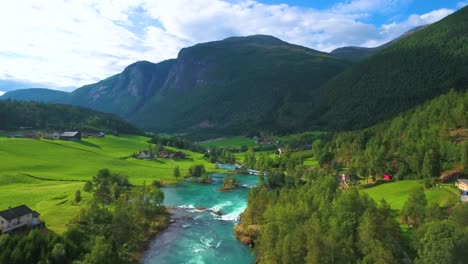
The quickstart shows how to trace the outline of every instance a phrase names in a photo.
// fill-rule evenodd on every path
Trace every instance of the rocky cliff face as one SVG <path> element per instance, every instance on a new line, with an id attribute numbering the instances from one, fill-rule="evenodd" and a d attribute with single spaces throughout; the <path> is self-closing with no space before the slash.
<path id="1" fill-rule="evenodd" d="M 83 106 L 101 111 L 114 113 L 124 117 L 128 117 L 137 112 L 145 103 L 147 99 L 152 97 L 163 85 L 175 60 L 169 60 L 156 64 L 144 61 L 138 62 L 128 66 L 122 73 L 113 76 L 94 84 L 87 85 L 74 91 L 62 102 L 66 103 Z"/>

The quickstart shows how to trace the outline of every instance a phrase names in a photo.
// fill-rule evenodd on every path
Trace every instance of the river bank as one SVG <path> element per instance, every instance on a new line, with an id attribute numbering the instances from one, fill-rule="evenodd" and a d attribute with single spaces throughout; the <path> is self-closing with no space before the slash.
<path id="1" fill-rule="evenodd" d="M 183 182 L 161 188 L 165 195 L 165 204 L 171 214 L 171 222 L 168 228 L 159 233 L 154 240 L 150 242 L 149 249 L 143 254 L 142 263 L 146 264 L 161 263 L 215 263 L 222 262 L 226 264 L 233 263 L 253 263 L 254 260 L 251 249 L 235 239 L 233 232 L 234 226 L 239 223 L 239 215 L 245 210 L 247 203 L 248 188 L 251 188 L 257 184 L 257 177 L 248 175 L 233 175 L 241 188 L 234 189 L 227 192 L 221 192 L 217 189 L 222 185 L 225 174 L 216 173 L 212 175 L 213 184 L 201 184 L 190 182 Z"/>

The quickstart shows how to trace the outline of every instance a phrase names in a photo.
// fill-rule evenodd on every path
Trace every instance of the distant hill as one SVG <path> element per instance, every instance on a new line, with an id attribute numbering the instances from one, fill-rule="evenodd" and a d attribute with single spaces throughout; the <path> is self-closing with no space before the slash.
<path id="1" fill-rule="evenodd" d="M 57 104 L 52 104 L 36 102 L 30 102 L 7 100 L 0 100 L 0 130 L 16 130 L 20 127 L 31 127 L 35 129 L 68 130 L 76 130 L 99 131 L 110 133 L 142 134 L 142 132 L 127 122 L 112 114 L 100 113 L 95 111 L 74 106 Z"/>
<path id="2" fill-rule="evenodd" d="M 6 93 L 2 96 L 0 96 L 0 100 L 5 100 L 7 99 L 25 101 L 49 102 L 57 102 L 63 100 L 70 94 L 67 92 L 43 88 L 31 88 L 29 89 L 23 89 L 11 91 Z"/>
<path id="3" fill-rule="evenodd" d="M 311 100 L 311 107 L 308 112 L 308 123 L 311 127 L 331 129 L 355 129 L 370 126 L 447 92 L 452 88 L 459 90 L 468 90 L 468 6 L 440 21 L 399 40 L 351 67 L 326 83 Z"/>
<path id="4" fill-rule="evenodd" d="M 362 60 L 380 50 L 389 46 L 395 42 L 412 34 L 428 26 L 429 25 L 423 25 L 414 28 L 406 32 L 399 37 L 389 42 L 377 47 L 370 48 L 366 47 L 362 47 L 350 46 L 338 48 L 332 51 L 331 50 L 331 54 L 340 57 L 349 59 L 353 61 L 358 61 Z"/>

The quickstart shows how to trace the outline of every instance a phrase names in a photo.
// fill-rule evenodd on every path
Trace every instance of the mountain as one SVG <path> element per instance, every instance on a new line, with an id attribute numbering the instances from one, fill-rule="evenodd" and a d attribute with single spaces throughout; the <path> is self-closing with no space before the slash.
<path id="1" fill-rule="evenodd" d="M 59 101 L 64 103 L 88 107 L 100 111 L 113 113 L 125 118 L 127 118 L 137 113 L 140 108 L 146 103 L 148 99 L 154 96 L 166 81 L 169 71 L 174 64 L 174 60 L 168 60 L 155 64 L 150 62 L 144 61 L 137 62 L 126 67 L 122 73 L 113 76 L 94 84 L 84 86 L 74 91 L 64 100 Z"/>
<path id="2" fill-rule="evenodd" d="M 349 59 L 353 61 L 359 61 L 373 54 L 378 51 L 387 47 L 399 40 L 403 38 L 407 37 L 416 32 L 428 26 L 429 25 L 421 25 L 410 30 L 404 33 L 404 34 L 397 38 L 380 46 L 371 48 L 366 47 L 362 47 L 350 46 L 338 48 L 330 52 L 332 54 L 336 56 Z"/>
<path id="3" fill-rule="evenodd" d="M 0 96 L 0 100 L 10 99 L 13 100 L 27 101 L 48 102 L 55 102 L 60 101 L 66 98 L 70 94 L 67 92 L 43 88 L 30 88 L 28 89 L 23 89 L 11 91 L 6 93 L 2 96 Z"/>
<path id="4" fill-rule="evenodd" d="M 141 131 L 119 117 L 112 114 L 96 112 L 92 110 L 74 106 L 58 104 L 53 104 L 37 102 L 31 102 L 7 100 L 0 100 L 0 130 L 16 130 L 20 127 L 32 127 L 36 129 L 65 130 L 76 130 L 99 131 L 116 133 L 141 134 Z"/>
<path id="5" fill-rule="evenodd" d="M 98 110 L 117 114 L 145 129 L 159 131 L 184 131 L 191 128 L 196 129 L 206 128 L 232 133 L 244 132 L 248 129 L 275 129 L 279 127 L 287 130 L 291 119 L 298 124 L 303 121 L 300 116 L 314 91 L 329 79 L 350 66 L 351 62 L 328 54 L 288 43 L 270 36 L 256 35 L 245 37 L 232 37 L 224 40 L 205 43 L 182 49 L 176 59 L 155 64 L 148 62 L 138 62 L 129 66 L 121 73 L 97 83 L 85 86 L 76 90 L 63 102 L 92 108 Z"/>
<path id="6" fill-rule="evenodd" d="M 383 120 L 388 119 L 397 114 L 447 92 L 452 88 L 459 90 L 468 90 L 468 34 L 468 6 L 440 21 L 399 40 L 349 68 L 328 82 L 318 90 L 314 98 L 311 98 L 311 107 L 308 112 L 307 120 L 311 127 L 333 129 L 355 129 L 369 126 Z"/>
<path id="7" fill-rule="evenodd" d="M 350 63 L 327 54 L 303 47 L 290 44 L 270 36 L 257 35 L 246 37 L 234 37 L 219 41 L 200 44 L 181 50 L 164 86 L 159 93 L 134 116 L 130 120 L 137 124 L 142 124 L 151 117 L 151 122 L 146 125 L 148 129 L 173 131 L 191 127 L 200 128 L 209 128 L 237 133 L 251 129 L 288 129 L 289 121 L 301 122 L 301 108 L 305 108 L 312 93 L 326 81 L 348 67 Z"/>

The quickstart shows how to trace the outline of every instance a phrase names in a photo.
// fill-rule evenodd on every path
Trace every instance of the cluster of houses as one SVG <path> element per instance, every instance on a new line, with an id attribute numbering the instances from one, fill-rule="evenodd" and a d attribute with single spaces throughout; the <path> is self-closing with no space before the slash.
<path id="1" fill-rule="evenodd" d="M 468 202 L 468 179 L 458 179 L 456 183 L 456 186 L 460 189 L 461 193 L 461 201 L 464 202 Z"/>
<path id="2" fill-rule="evenodd" d="M 40 215 L 38 212 L 32 210 L 25 205 L 22 205 L 12 208 L 11 207 L 7 209 L 0 212 L 0 233 L 8 233 L 16 231 L 21 230 L 27 229 L 35 227 L 44 227 L 45 223 L 39 219 Z"/>
<path id="3" fill-rule="evenodd" d="M 88 132 L 72 131 L 56 132 L 46 133 L 42 133 L 39 131 L 29 131 L 22 133 L 18 133 L 10 136 L 10 138 L 25 138 L 40 139 L 40 138 L 52 140 L 63 140 L 78 141 L 85 137 L 104 137 L 106 133 L 100 132 Z"/>
<path id="4" fill-rule="evenodd" d="M 162 150 L 158 153 L 155 153 L 151 151 L 147 150 L 142 150 L 137 154 L 137 158 L 140 159 L 151 159 L 161 157 L 159 158 L 176 159 L 182 159 L 186 157 L 185 153 L 179 151 L 171 153 L 170 152 L 166 150 Z"/>

